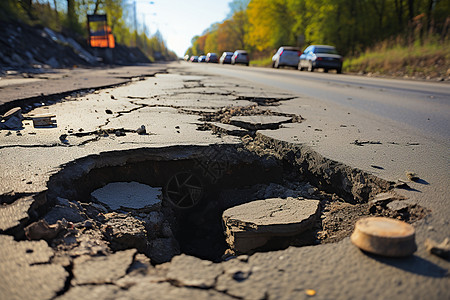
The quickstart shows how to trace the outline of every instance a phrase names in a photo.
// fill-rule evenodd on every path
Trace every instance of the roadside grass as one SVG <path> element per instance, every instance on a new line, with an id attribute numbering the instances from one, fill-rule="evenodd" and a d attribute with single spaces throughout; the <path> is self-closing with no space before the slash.
<path id="1" fill-rule="evenodd" d="M 253 60 L 250 61 L 250 65 L 252 66 L 263 67 L 271 67 L 272 65 L 272 56 L 269 56 L 269 57 Z"/>
<path id="2" fill-rule="evenodd" d="M 422 45 L 418 43 L 408 46 L 395 45 L 390 46 L 388 42 L 384 42 L 362 54 L 360 57 L 344 59 L 343 71 L 347 72 L 368 74 L 369 73 L 381 75 L 412 77 L 422 77 L 437 78 L 450 76 L 450 69 L 449 65 L 450 57 L 450 41 L 442 42 L 429 42 Z"/>

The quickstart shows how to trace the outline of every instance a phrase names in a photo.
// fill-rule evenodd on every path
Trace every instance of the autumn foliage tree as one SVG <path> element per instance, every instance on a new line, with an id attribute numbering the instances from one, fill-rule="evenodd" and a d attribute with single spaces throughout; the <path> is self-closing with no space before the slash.
<path id="1" fill-rule="evenodd" d="M 193 45 L 187 53 L 198 53 L 230 51 L 241 48 L 249 50 L 255 53 L 269 54 L 282 45 L 289 45 L 303 47 L 309 44 L 330 44 L 336 46 L 341 53 L 354 55 L 363 51 L 380 41 L 392 38 L 400 39 L 402 43 L 424 42 L 428 38 L 448 40 L 448 35 L 450 23 L 450 1 L 446 0 L 255 0 L 249 1 L 235 0 L 230 7 L 241 7 L 234 11 L 226 20 L 213 26 L 193 42 L 201 41 L 203 37 L 209 42 L 204 44 L 198 43 Z"/>

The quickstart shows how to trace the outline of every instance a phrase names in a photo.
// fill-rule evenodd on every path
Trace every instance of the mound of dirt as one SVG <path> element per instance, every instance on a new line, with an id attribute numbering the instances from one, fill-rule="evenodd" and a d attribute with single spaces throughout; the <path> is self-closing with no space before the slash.
<path id="1" fill-rule="evenodd" d="M 81 38 L 67 35 L 52 31 L 51 29 L 40 26 L 36 26 L 32 27 L 22 23 L 14 23 L 0 22 L 0 58 L 0 72 L 4 73 L 9 70 L 18 70 L 38 73 L 46 69 L 55 68 L 66 68 L 76 66 L 95 66 L 103 64 L 105 62 L 119 64 L 150 63 L 149 59 L 137 48 L 131 48 L 121 45 L 117 45 L 112 51 L 110 60 L 106 62 L 104 49 L 94 49 L 89 47 L 86 41 Z"/>

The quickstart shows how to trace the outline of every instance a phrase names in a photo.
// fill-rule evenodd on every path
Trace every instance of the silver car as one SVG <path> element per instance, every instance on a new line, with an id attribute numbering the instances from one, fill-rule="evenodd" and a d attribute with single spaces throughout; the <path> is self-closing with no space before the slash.
<path id="1" fill-rule="evenodd" d="M 301 54 L 301 52 L 299 48 L 292 47 L 288 46 L 282 46 L 284 47 L 280 47 L 276 53 L 272 58 L 272 67 L 274 68 L 278 68 L 282 66 L 288 66 L 292 67 L 297 68 L 299 63 L 299 57 Z"/>

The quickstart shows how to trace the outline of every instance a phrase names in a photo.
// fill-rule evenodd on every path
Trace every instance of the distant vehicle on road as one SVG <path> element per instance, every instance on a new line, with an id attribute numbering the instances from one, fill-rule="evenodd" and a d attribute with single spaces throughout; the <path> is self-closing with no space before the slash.
<path id="1" fill-rule="evenodd" d="M 219 61 L 218 57 L 216 53 L 208 53 L 206 56 L 206 62 L 209 63 L 218 63 Z"/>
<path id="2" fill-rule="evenodd" d="M 231 59 L 233 55 L 233 52 L 223 52 L 222 56 L 220 58 L 220 60 L 219 60 L 221 64 L 231 64 Z"/>
<path id="3" fill-rule="evenodd" d="M 312 73 L 315 69 L 322 68 L 326 72 L 331 69 L 335 69 L 338 74 L 342 73 L 342 65 L 343 59 L 341 55 L 339 55 L 335 47 L 327 45 L 309 45 L 305 50 L 301 56 L 298 65 L 298 69 L 301 71 L 306 69 Z"/>
<path id="4" fill-rule="evenodd" d="M 236 50 L 233 55 L 231 59 L 231 64 L 244 64 L 248 66 L 249 66 L 249 58 L 248 53 L 244 50 Z"/>
<path id="5" fill-rule="evenodd" d="M 299 57 L 301 54 L 301 52 L 299 48 L 287 46 L 281 46 L 276 53 L 272 58 L 272 67 L 274 68 L 278 68 L 282 66 L 288 66 L 292 67 L 297 68 L 299 63 Z"/>
<path id="6" fill-rule="evenodd" d="M 185 55 L 184 58 L 185 61 L 189 61 L 190 58 L 189 55 Z"/>
<path id="7" fill-rule="evenodd" d="M 198 58 L 198 62 L 206 62 L 206 56 L 204 55 L 200 55 Z"/>
<path id="8" fill-rule="evenodd" d="M 190 61 L 191 62 L 198 62 L 198 56 L 191 56 Z"/>

